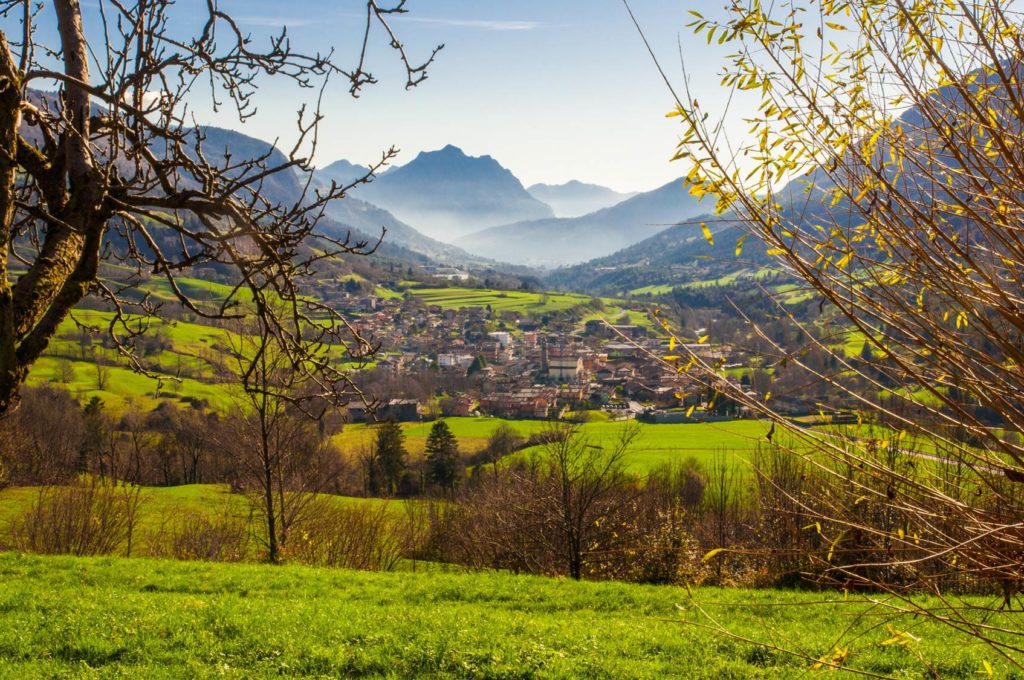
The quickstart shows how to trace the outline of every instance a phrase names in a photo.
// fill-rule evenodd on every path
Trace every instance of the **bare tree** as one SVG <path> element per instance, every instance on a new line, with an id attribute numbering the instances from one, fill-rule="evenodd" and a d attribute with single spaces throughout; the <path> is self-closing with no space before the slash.
<path id="1" fill-rule="evenodd" d="M 549 437 L 537 460 L 539 482 L 544 490 L 538 510 L 554 528 L 552 538 L 556 542 L 555 551 L 561 555 L 566 572 L 574 579 L 580 579 L 589 560 L 594 537 L 602 532 L 601 522 L 625 504 L 621 490 L 625 487 L 624 458 L 630 446 L 639 433 L 639 426 L 634 422 L 626 425 L 620 431 L 617 439 L 607 449 L 588 440 L 577 426 L 564 425 L 560 436 Z"/>
<path id="2" fill-rule="evenodd" d="M 242 474 L 241 482 L 250 493 L 250 498 L 263 519 L 269 560 L 274 563 L 280 559 L 281 549 L 287 545 L 290 530 L 301 518 L 317 492 L 327 490 L 340 468 L 340 457 L 317 432 L 315 419 L 322 418 L 330 403 L 321 398 L 303 371 L 295 369 L 288 355 L 280 346 L 269 328 L 259 323 L 254 332 L 239 335 L 233 351 L 237 360 L 243 395 L 220 434 L 222 449 L 231 453 Z"/>
<path id="3" fill-rule="evenodd" d="M 201 87 L 212 96 L 216 109 L 228 108 L 243 122 L 255 113 L 257 86 L 270 77 L 322 94 L 332 78 L 345 80 L 353 97 L 375 80 L 365 63 L 373 27 L 381 29 L 405 66 L 409 88 L 422 81 L 437 49 L 420 65 L 410 61 L 388 18 L 404 11 L 404 0 L 386 6 L 377 0 L 365 2 L 365 32 L 358 62 L 351 70 L 337 65 L 332 54 L 306 54 L 294 47 L 284 28 L 262 47 L 213 1 L 186 7 L 167 0 L 127 3 L 105 0 L 87 13 L 78 0 L 36 2 L 0 1 L 0 218 L 7 235 L 0 250 L 0 412 L 10 409 L 28 372 L 73 307 L 91 291 L 105 300 L 117 313 L 107 329 L 117 348 L 143 370 L 133 351 L 134 339 L 146 329 L 146 322 L 128 312 L 157 313 L 159 309 L 148 296 L 126 296 L 127 291 L 150 275 L 165 279 L 177 300 L 196 316 L 219 319 L 257 314 L 295 363 L 326 387 L 338 384 L 344 376 L 324 359 L 310 360 L 309 346 L 326 343 L 344 345 L 352 356 L 366 355 L 372 348 L 331 307 L 298 294 L 299 280 L 313 272 L 317 262 L 345 253 L 367 254 L 376 246 L 370 238 L 330 238 L 316 227 L 329 203 L 343 197 L 350 186 L 312 187 L 310 163 L 323 117 L 317 106 L 298 108 L 295 144 L 280 162 L 271 150 L 256 158 L 240 158 L 204 145 L 204 131 L 193 123 L 188 99 Z M 176 282 L 179 274 L 197 265 L 225 265 L 237 274 L 234 291 L 213 303 L 194 299 Z M 298 171 L 304 178 L 299 197 L 274 197 L 271 186 Z M 133 274 L 112 279 L 100 275 L 104 261 L 128 268 Z M 194 34 L 175 29 L 183 23 L 198 27 Z M 371 173 L 394 156 L 390 149 Z M 190 13 L 190 23 L 176 20 L 181 12 Z"/>

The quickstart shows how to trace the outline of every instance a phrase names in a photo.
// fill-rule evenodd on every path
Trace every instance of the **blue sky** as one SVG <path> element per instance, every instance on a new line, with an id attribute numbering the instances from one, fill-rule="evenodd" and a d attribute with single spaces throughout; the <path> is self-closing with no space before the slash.
<path id="1" fill-rule="evenodd" d="M 454 144 L 473 155 L 491 154 L 528 184 L 576 179 L 601 183 L 620 190 L 646 190 L 684 174 L 685 168 L 668 162 L 676 140 L 677 126 L 663 115 L 673 104 L 620 0 L 408 0 L 409 14 L 394 22 L 411 55 L 425 55 L 437 42 L 446 44 L 425 83 L 408 93 L 397 61 L 377 39 L 370 63 L 381 82 L 353 101 L 339 80 L 324 97 L 327 116 L 318 162 L 322 165 L 339 158 L 366 163 L 392 144 L 402 150 L 401 163 L 412 159 L 417 152 Z M 257 37 L 284 23 L 297 44 L 319 49 L 336 48 L 341 64 L 351 64 L 358 42 L 360 0 L 329 2 L 313 0 L 221 0 L 221 7 L 234 13 Z M 706 3 L 671 0 L 632 0 L 633 8 L 671 74 L 680 78 L 678 39 L 685 42 L 688 65 L 701 79 L 713 74 L 719 55 L 709 54 L 702 40 L 691 51 L 686 9 Z M 300 93 L 267 87 L 260 97 L 260 115 L 244 130 L 259 137 L 286 140 Z M 198 114 L 211 122 L 238 127 L 231 120 L 200 110 Z"/>
<path id="2" fill-rule="evenodd" d="M 368 64 L 380 81 L 353 101 L 341 79 L 331 82 L 324 98 L 324 121 L 316 163 L 322 166 L 340 158 L 367 164 L 392 145 L 402 150 L 398 163 L 409 162 L 418 152 L 455 144 L 472 155 L 492 155 L 528 185 L 537 182 L 560 183 L 572 179 L 600 183 L 622 191 L 651 189 L 686 173 L 686 167 L 668 162 L 674 150 L 679 124 L 663 116 L 674 106 L 621 0 L 408 0 L 409 14 L 394 19 L 394 25 L 412 58 L 427 56 L 434 45 L 445 44 L 425 83 L 406 92 L 404 72 L 378 30 Z M 219 7 L 234 16 L 260 45 L 285 24 L 294 44 L 309 52 L 334 50 L 339 66 L 354 66 L 361 41 L 363 0 L 219 0 Z M 681 83 L 680 48 L 684 55 L 693 85 L 707 111 L 724 102 L 725 94 L 716 85 L 724 51 L 690 35 L 688 9 L 714 10 L 707 0 L 629 0 L 671 79 Z M 202 87 L 189 104 L 198 122 L 233 128 L 289 148 L 295 137 L 295 114 L 301 102 L 315 100 L 315 93 L 271 79 L 264 82 L 256 99 L 260 112 L 243 127 L 228 111 L 214 112 Z M 183 29 L 200 18 L 206 0 L 178 0 L 174 12 Z M 99 0 L 83 0 L 87 35 L 97 38 Z M 52 31 L 52 8 L 46 7 L 38 25 Z"/>

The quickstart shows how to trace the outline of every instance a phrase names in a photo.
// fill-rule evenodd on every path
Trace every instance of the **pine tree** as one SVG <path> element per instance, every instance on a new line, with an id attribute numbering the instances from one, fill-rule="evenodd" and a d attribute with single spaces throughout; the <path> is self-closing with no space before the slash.
<path id="1" fill-rule="evenodd" d="M 467 370 L 467 375 L 472 375 L 482 370 L 487 367 L 487 363 L 485 359 L 482 355 L 477 355 L 473 361 L 470 365 Z"/>
<path id="2" fill-rule="evenodd" d="M 446 490 L 451 491 L 456 487 L 462 475 L 462 462 L 459 455 L 457 440 L 445 421 L 437 421 L 432 427 L 426 443 L 426 462 L 428 481 Z"/>
<path id="3" fill-rule="evenodd" d="M 868 341 L 865 340 L 863 344 L 859 355 L 861 359 L 867 362 L 873 361 L 874 357 L 872 348 Z"/>
<path id="4" fill-rule="evenodd" d="M 401 480 L 406 468 L 407 453 L 404 444 L 404 435 L 399 424 L 393 421 L 388 421 L 377 427 L 377 436 L 372 463 L 371 472 L 371 485 L 387 495 L 393 495 L 397 492 Z"/>

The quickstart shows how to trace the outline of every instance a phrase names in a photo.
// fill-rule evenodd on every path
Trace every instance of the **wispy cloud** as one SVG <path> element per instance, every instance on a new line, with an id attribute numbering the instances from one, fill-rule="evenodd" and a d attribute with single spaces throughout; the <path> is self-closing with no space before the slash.
<path id="1" fill-rule="evenodd" d="M 413 16 L 402 16 L 402 21 L 440 25 L 465 28 L 472 28 L 491 31 L 525 31 L 537 29 L 543 26 L 542 22 L 531 21 L 454 19 L 421 17 Z"/>
<path id="2" fill-rule="evenodd" d="M 300 18 L 295 17 L 273 16 L 260 16 L 250 15 L 248 16 L 236 16 L 235 20 L 244 25 L 263 27 L 278 28 L 285 26 L 294 27 L 298 27 L 309 26 L 320 22 L 315 19 L 306 17 Z"/>
<path id="3" fill-rule="evenodd" d="M 476 19 L 434 18 L 407 14 L 397 15 L 390 18 L 403 22 L 426 24 L 491 31 L 526 31 L 538 29 L 544 26 L 543 22 L 524 20 L 498 20 Z M 295 17 L 260 15 L 243 15 L 235 18 L 239 23 L 252 26 L 277 28 L 282 26 L 297 27 L 304 27 L 323 23 L 323 19 L 318 19 L 307 17 Z M 342 13 L 335 16 L 346 18 L 365 18 L 365 14 Z"/>

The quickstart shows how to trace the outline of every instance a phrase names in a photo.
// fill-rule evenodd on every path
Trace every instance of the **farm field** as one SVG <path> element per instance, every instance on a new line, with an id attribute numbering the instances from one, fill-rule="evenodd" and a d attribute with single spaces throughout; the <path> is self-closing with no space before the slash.
<path id="1" fill-rule="evenodd" d="M 317 676 L 496 678 L 621 677 L 646 678 L 794 678 L 807 676 L 815 660 L 842 652 L 842 664 L 885 677 L 979 677 L 989 666 L 997 677 L 1005 677 L 1006 663 L 993 651 L 954 637 L 948 629 L 909 619 L 889 620 L 884 610 L 860 601 L 821 593 L 771 590 L 732 590 L 571 581 L 493 573 L 394 572 L 377 573 L 297 567 L 107 558 L 42 557 L 3 553 L 0 562 L 0 677 L 144 677 L 148 678 Z M 759 641 L 773 640 L 807 658 L 778 653 L 766 646 L 731 640 L 690 623 L 705 622 L 692 603 L 725 622 L 735 635 Z M 905 644 L 892 644 L 893 630 L 910 632 Z M 1009 612 L 988 623 L 1011 625 Z"/>
<path id="2" fill-rule="evenodd" d="M 634 442 L 626 461 L 629 471 L 645 473 L 663 464 L 692 457 L 705 465 L 724 455 L 732 462 L 741 463 L 744 455 L 753 451 L 758 441 L 763 441 L 770 424 L 761 421 L 748 420 L 714 423 L 640 425 L 640 435 Z M 546 421 L 508 420 L 493 418 L 447 418 L 445 420 L 458 440 L 462 454 L 474 454 L 485 448 L 489 436 L 501 424 L 508 424 L 525 438 L 550 426 Z M 348 425 L 335 441 L 346 454 L 357 454 L 372 447 L 375 435 L 373 425 Z M 582 424 L 581 431 L 590 444 L 611 448 L 625 425 L 621 422 L 595 422 Z M 406 448 L 414 459 L 422 456 L 432 423 L 402 423 L 402 429 L 406 436 Z M 527 449 L 515 455 L 526 456 L 531 452 Z"/>
<path id="3" fill-rule="evenodd" d="M 408 292 L 425 304 L 449 309 L 490 307 L 493 313 L 516 312 L 523 314 L 539 314 L 562 311 L 595 300 L 592 296 L 571 293 L 510 291 L 464 288 L 437 288 L 409 287 Z M 584 316 L 583 321 L 600 318 L 605 318 L 614 323 L 624 314 L 628 314 L 631 324 L 653 327 L 645 311 L 627 308 L 628 303 L 610 298 L 600 298 L 604 308 Z"/>
<path id="4" fill-rule="evenodd" d="M 495 312 L 511 311 L 524 313 L 554 311 L 561 311 L 577 305 L 589 302 L 593 298 L 580 294 L 491 290 L 453 287 L 449 288 L 427 288 L 413 287 L 408 289 L 412 295 L 425 304 L 455 309 L 466 307 L 490 307 Z"/>

